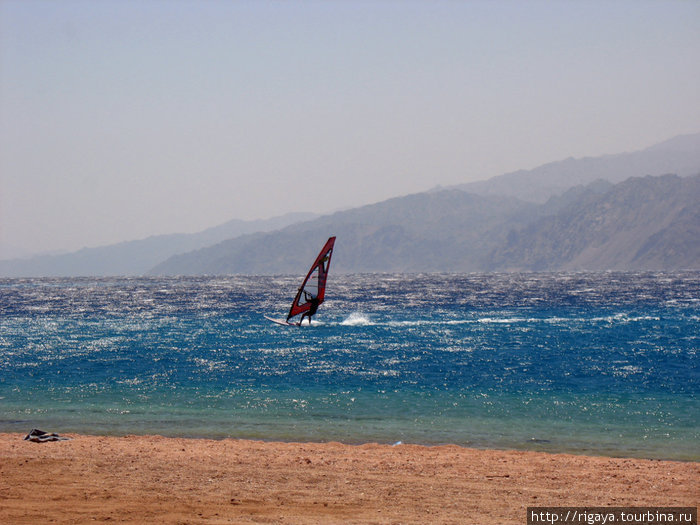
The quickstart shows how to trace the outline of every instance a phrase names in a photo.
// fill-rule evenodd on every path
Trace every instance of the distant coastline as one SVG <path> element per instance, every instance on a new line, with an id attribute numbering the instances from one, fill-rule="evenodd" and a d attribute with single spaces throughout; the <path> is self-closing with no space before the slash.
<path id="1" fill-rule="evenodd" d="M 186 275 L 279 274 L 296 272 L 312 254 L 305 250 L 335 234 L 338 238 L 338 256 L 333 270 L 346 273 L 369 272 L 573 271 L 700 269 L 700 211 L 700 133 L 675 138 L 637 152 L 593 158 L 569 159 L 476 182 L 399 197 L 322 216 L 309 213 L 294 213 L 262 221 L 232 221 L 198 233 L 165 235 L 73 252 L 18 260 L 0 260 L 0 277 Z"/>

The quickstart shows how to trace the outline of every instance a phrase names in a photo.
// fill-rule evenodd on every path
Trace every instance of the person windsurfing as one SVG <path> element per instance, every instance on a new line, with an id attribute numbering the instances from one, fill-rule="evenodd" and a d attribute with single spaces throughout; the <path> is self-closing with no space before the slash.
<path id="1" fill-rule="evenodd" d="M 319 306 L 324 302 L 326 283 L 328 272 L 336 238 L 333 236 L 328 238 L 324 246 L 316 258 L 295 296 L 286 319 L 276 319 L 265 316 L 268 319 L 278 324 L 297 326 L 301 326 L 305 318 L 308 319 L 308 324 L 311 325 L 311 318 L 316 313 Z M 291 320 L 300 314 L 298 323 Z"/>
<path id="2" fill-rule="evenodd" d="M 313 296 L 309 294 L 305 293 L 307 301 L 309 305 L 309 310 L 303 313 L 302 314 L 298 324 L 300 327 L 305 317 L 308 319 L 309 325 L 311 324 L 311 318 L 316 312 L 320 303 L 318 296 Z"/>

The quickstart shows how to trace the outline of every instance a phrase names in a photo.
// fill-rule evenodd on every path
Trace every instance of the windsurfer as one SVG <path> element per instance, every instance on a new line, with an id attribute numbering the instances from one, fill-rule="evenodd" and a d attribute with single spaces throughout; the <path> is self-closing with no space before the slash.
<path id="1" fill-rule="evenodd" d="M 319 253 L 296 294 L 287 316 L 284 320 L 269 319 L 279 324 L 301 326 L 306 317 L 310 326 L 311 318 L 316 312 L 319 306 L 324 302 L 326 282 L 327 275 L 336 237 L 329 237 L 321 252 Z M 302 314 L 298 322 L 292 321 L 296 316 Z"/>
<path id="2" fill-rule="evenodd" d="M 301 326 L 305 317 L 307 317 L 310 325 L 311 323 L 311 318 L 316 312 L 320 303 L 320 302 L 317 296 L 313 296 L 305 293 L 308 297 L 307 298 L 309 305 L 309 310 L 302 314 L 298 324 Z"/>

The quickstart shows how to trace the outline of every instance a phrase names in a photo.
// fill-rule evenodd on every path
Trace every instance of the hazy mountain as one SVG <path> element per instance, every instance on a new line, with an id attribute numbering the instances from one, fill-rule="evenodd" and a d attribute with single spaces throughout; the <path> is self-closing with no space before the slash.
<path id="1" fill-rule="evenodd" d="M 575 188 L 541 206 L 507 197 L 473 195 L 456 189 L 412 195 L 338 213 L 269 233 L 244 236 L 190 253 L 175 256 L 152 269 L 153 274 L 234 274 L 303 273 L 328 236 L 337 235 L 334 272 L 427 272 L 578 270 L 608 270 L 700 268 L 700 176 L 684 178 L 672 176 L 633 178 L 617 185 L 601 182 Z"/>
<path id="2" fill-rule="evenodd" d="M 510 233 L 505 243 L 492 252 L 488 266 L 495 270 L 525 270 L 536 271 L 559 270 L 652 270 L 700 268 L 700 176 L 684 178 L 670 175 L 659 177 L 631 178 L 603 193 L 585 192 L 554 215 L 544 217 Z"/>
<path id="3" fill-rule="evenodd" d="M 36 276 L 91 276 L 114 275 L 142 275 L 155 265 L 175 254 L 187 252 L 233 237 L 254 232 L 276 230 L 292 223 L 311 219 L 318 216 L 310 213 L 293 213 L 269 219 L 250 221 L 235 220 L 192 234 L 177 234 L 153 236 L 145 239 L 92 248 L 85 248 L 75 252 L 57 255 L 44 255 L 31 258 L 0 261 L 0 276 L 9 277 Z"/>
<path id="4" fill-rule="evenodd" d="M 310 220 L 311 214 L 294 214 L 263 221 L 235 221 L 195 234 L 165 235 L 67 254 L 0 262 L 0 276 L 140 275 L 146 273 L 158 274 L 301 273 L 329 235 L 338 235 L 334 271 L 351 272 L 388 272 L 595 269 L 653 269 L 698 268 L 698 212 L 697 175 L 700 171 L 700 134 L 677 137 L 642 151 L 594 158 L 570 159 L 453 188 L 400 197 Z M 642 176 L 675 173 L 684 177 Z"/>
<path id="5" fill-rule="evenodd" d="M 190 253 L 174 256 L 152 270 L 154 274 L 300 273 L 304 271 L 330 234 L 338 236 L 334 258 L 334 270 L 341 272 L 370 272 L 467 271 L 482 268 L 484 257 L 504 241 L 511 225 L 536 218 L 536 206 L 508 197 L 483 197 L 456 190 L 446 190 L 391 199 L 380 203 L 340 212 L 301 224 L 296 224 L 277 232 L 241 237 Z"/>
<path id="6" fill-rule="evenodd" d="M 573 186 L 585 185 L 599 179 L 617 183 L 636 176 L 674 174 L 684 177 L 700 173 L 700 133 L 680 136 L 637 152 L 576 159 L 572 158 L 547 164 L 531 170 L 522 170 L 502 175 L 486 180 L 456 186 L 455 188 L 482 195 L 508 195 L 532 202 L 543 203 L 551 197 L 562 193 Z"/>

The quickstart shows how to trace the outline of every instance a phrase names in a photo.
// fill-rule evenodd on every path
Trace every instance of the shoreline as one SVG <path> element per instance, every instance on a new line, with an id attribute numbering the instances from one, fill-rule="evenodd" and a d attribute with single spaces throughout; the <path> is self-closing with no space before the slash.
<path id="1" fill-rule="evenodd" d="M 700 462 L 700 453 L 694 448 L 692 452 L 686 451 L 685 442 L 675 448 L 676 455 L 664 455 L 667 449 L 657 449 L 627 446 L 612 446 L 593 448 L 589 446 L 576 446 L 533 438 L 529 440 L 504 442 L 461 442 L 431 441 L 402 441 L 363 439 L 338 439 L 334 436 L 321 440 L 307 437 L 281 436 L 264 437 L 256 435 L 233 436 L 226 433 L 171 433 L 147 430 L 140 432 L 129 431 L 113 432 L 103 429 L 94 429 L 94 433 L 73 428 L 63 431 L 61 435 L 123 438 L 128 437 L 159 437 L 170 439 L 223 441 L 249 441 L 269 443 L 323 444 L 337 443 L 351 447 L 373 444 L 391 447 L 398 445 L 408 445 L 429 448 L 452 446 L 466 449 L 481 450 L 531 452 L 555 455 L 567 455 L 589 457 L 603 457 L 623 459 L 634 459 L 655 461 Z M 13 429 L 0 429 L 0 435 L 20 434 L 24 436 L 26 432 Z M 51 425 L 39 424 L 43 428 L 56 428 Z"/>
<path id="2" fill-rule="evenodd" d="M 128 435 L 123 437 L 63 434 L 69 441 L 35 443 L 23 440 L 25 433 L 0 434 L 0 522 L 23 524 L 46 520 L 56 523 L 87 523 L 114 521 L 125 523 L 388 523 L 525 523 L 527 506 L 697 506 L 700 489 L 700 462 L 607 457 L 515 450 L 474 449 L 455 445 L 412 445 L 309 443 Z"/>

